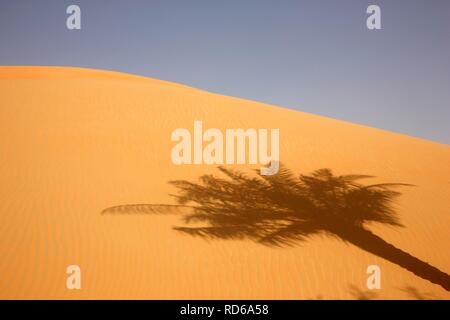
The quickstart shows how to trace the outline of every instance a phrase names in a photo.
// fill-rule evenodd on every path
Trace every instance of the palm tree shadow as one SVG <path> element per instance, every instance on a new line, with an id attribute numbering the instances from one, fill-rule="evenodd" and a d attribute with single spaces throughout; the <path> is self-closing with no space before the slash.
<path id="1" fill-rule="evenodd" d="M 436 295 L 432 293 L 425 292 L 421 292 L 416 288 L 410 285 L 407 285 L 400 289 L 400 290 L 408 294 L 412 299 L 419 300 L 440 300 L 440 298 Z"/>
<path id="2" fill-rule="evenodd" d="M 360 300 L 371 300 L 378 299 L 379 297 L 378 293 L 374 292 L 370 290 L 365 290 L 365 291 L 358 288 L 357 286 L 353 285 L 349 285 L 350 293 L 355 299 Z"/>
<path id="3" fill-rule="evenodd" d="M 366 226 L 370 223 L 377 223 L 397 227 L 403 227 L 393 207 L 394 200 L 401 194 L 395 188 L 406 184 L 390 183 L 366 185 L 359 183 L 360 179 L 372 177 L 364 175 L 334 175 L 330 169 L 319 169 L 308 175 L 296 176 L 282 165 L 278 174 L 270 176 L 248 175 L 222 167 L 218 169 L 225 175 L 223 178 L 212 175 L 202 175 L 197 183 L 183 180 L 169 182 L 180 191 L 174 196 L 179 205 L 126 205 L 129 209 L 143 211 L 150 213 L 181 213 L 185 226 L 173 227 L 180 232 L 206 239 L 246 239 L 274 247 L 294 246 L 314 235 L 322 234 L 336 238 L 383 258 L 404 268 L 422 278 L 438 284 L 450 292 L 450 276 L 427 263 L 395 247 L 371 232 Z M 123 212 L 124 206 L 106 208 L 103 213 Z"/>

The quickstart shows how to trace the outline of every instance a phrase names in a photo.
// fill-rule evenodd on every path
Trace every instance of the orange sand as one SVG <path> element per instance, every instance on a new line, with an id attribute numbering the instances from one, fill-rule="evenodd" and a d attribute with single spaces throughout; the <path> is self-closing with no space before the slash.
<path id="1" fill-rule="evenodd" d="M 294 172 L 307 173 L 320 168 L 330 168 L 337 174 L 359 173 L 378 176 L 370 182 L 402 182 L 416 185 L 403 189 L 396 208 L 406 228 L 392 228 L 374 225 L 371 229 L 385 240 L 450 274 L 450 146 L 245 100 L 210 93 L 169 82 L 106 71 L 52 67 L 0 67 L 0 262 L 0 299 L 146 298 L 151 299 L 303 299 L 321 298 L 352 299 L 365 292 L 366 269 L 369 264 L 378 264 L 382 271 L 382 289 L 375 292 L 375 298 L 409 298 L 419 297 L 449 299 L 450 293 L 439 286 L 422 279 L 396 265 L 336 239 L 317 236 L 293 248 L 270 248 L 247 241 L 207 241 L 181 234 L 171 227 L 184 224 L 178 217 L 161 215 L 101 215 L 102 210 L 111 206 L 132 203 L 175 203 L 170 194 L 177 190 L 166 182 L 176 179 L 196 180 L 201 174 L 217 172 L 213 166 L 174 166 L 170 159 L 170 133 L 178 127 L 192 128 L 193 120 L 202 120 L 205 128 L 280 128 L 280 160 Z M 78 264 L 82 271 L 82 290 L 66 290 L 66 266 Z"/>

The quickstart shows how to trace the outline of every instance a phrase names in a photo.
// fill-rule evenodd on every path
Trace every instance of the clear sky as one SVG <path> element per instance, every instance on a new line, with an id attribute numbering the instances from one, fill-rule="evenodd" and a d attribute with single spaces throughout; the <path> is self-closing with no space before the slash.
<path id="1" fill-rule="evenodd" d="M 0 65 L 46 65 L 77 66 L 122 71 L 176 82 L 218 93 L 265 102 L 450 144 L 450 0 L 313 0 L 307 1 L 295 0 L 178 0 L 87 0 L 83 1 L 51 0 L 0 0 Z M 82 13 L 82 30 L 71 31 L 66 28 L 66 7 L 71 4 L 80 5 Z M 370 3 L 381 6 L 382 30 L 371 31 L 366 28 L 366 8 Z"/>

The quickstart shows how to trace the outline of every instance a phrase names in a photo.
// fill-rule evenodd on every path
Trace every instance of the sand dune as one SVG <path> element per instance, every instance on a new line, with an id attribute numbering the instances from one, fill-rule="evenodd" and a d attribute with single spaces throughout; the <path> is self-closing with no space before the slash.
<path id="1" fill-rule="evenodd" d="M 180 166 L 172 165 L 170 133 L 177 128 L 191 128 L 194 120 L 202 120 L 205 126 L 215 128 L 280 128 L 280 155 L 282 163 L 294 172 L 308 174 L 320 168 L 329 168 L 336 174 L 362 174 L 376 176 L 367 183 L 389 182 L 415 185 L 396 189 L 402 193 L 395 201 L 394 207 L 404 227 L 389 227 L 381 223 L 368 226 L 375 234 L 396 247 L 446 273 L 450 274 L 450 146 L 380 130 L 250 101 L 219 95 L 164 81 L 113 72 L 74 68 L 46 67 L 0 67 L 0 174 L 2 182 L 0 186 L 0 299 L 144 298 L 149 299 L 312 299 L 397 298 L 404 299 L 429 298 L 450 299 L 450 292 L 396 264 L 348 242 L 322 235 L 313 236 L 291 247 L 269 247 L 247 240 L 207 240 L 174 230 L 173 226 L 186 226 L 179 215 L 158 214 L 157 208 L 148 211 L 146 204 L 174 205 L 177 187 L 167 182 L 174 180 L 196 181 L 203 174 L 221 174 L 216 167 L 203 165 Z M 366 267 L 372 264 L 380 265 L 382 274 L 382 289 L 370 292 L 366 288 Z M 66 267 L 72 264 L 80 265 L 82 272 L 82 290 L 66 290 Z M 116 208 L 115 213 L 101 214 L 106 208 Z M 258 166 L 237 166 L 245 172 Z"/>

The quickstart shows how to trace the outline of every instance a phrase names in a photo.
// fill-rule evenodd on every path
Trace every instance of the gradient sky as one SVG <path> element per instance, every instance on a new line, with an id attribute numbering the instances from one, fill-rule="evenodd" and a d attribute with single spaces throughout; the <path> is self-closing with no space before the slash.
<path id="1" fill-rule="evenodd" d="M 0 65 L 46 65 L 77 66 L 122 71 L 176 82 L 218 93 L 260 101 L 411 135 L 450 144 L 450 0 L 322 0 L 298 1 L 232 0 L 146 0 L 94 0 L 78 1 L 56 0 L 0 0 Z M 71 4 L 78 4 L 82 11 L 82 30 L 72 32 L 66 28 L 66 7 Z M 382 11 L 382 30 L 371 31 L 366 28 L 366 9 L 369 4 L 378 4 Z"/>

